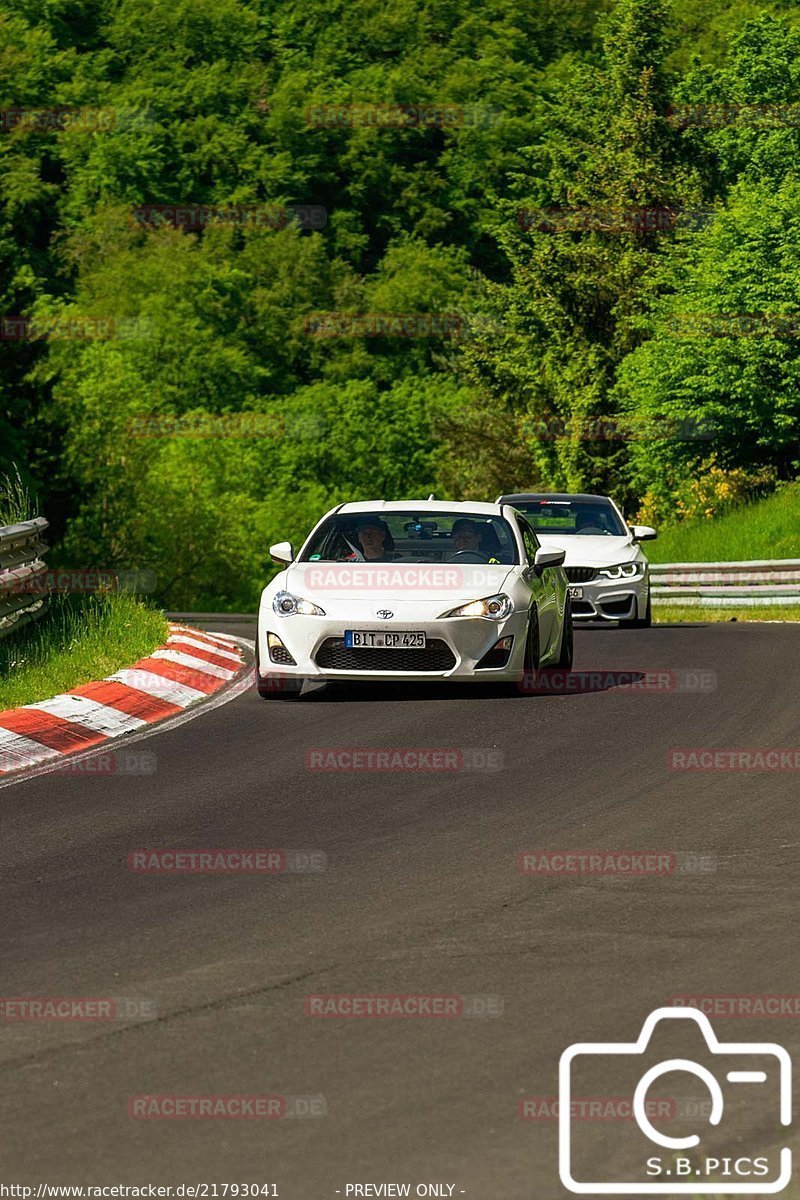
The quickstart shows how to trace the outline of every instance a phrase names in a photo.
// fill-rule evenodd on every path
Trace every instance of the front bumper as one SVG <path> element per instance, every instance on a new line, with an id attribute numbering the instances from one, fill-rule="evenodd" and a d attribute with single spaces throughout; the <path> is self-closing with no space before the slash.
<path id="1" fill-rule="evenodd" d="M 572 613 L 575 621 L 607 621 L 633 620 L 643 617 L 646 609 L 649 590 L 649 579 L 644 575 L 641 579 L 622 580 L 597 579 L 582 583 L 570 583 Z M 571 591 L 576 588 L 582 591 L 580 598 L 575 598 Z"/>
<path id="2" fill-rule="evenodd" d="M 460 680 L 464 681 L 519 680 L 523 673 L 528 614 L 517 610 L 503 621 L 475 618 L 422 619 L 413 612 L 415 605 L 394 603 L 395 617 L 390 620 L 376 620 L 371 609 L 369 617 L 355 612 L 345 618 L 293 616 L 282 618 L 265 606 L 259 615 L 258 644 L 259 673 L 263 678 L 301 678 L 309 681 L 346 680 Z M 389 631 L 423 631 L 429 644 L 435 643 L 431 650 L 344 650 L 343 641 L 346 629 Z M 497 642 L 504 637 L 513 637 L 513 643 L 505 665 L 498 667 L 479 667 L 480 663 Z M 277 661 L 275 651 L 271 655 L 267 640 L 268 633 L 276 635 L 294 660 L 293 664 Z"/>

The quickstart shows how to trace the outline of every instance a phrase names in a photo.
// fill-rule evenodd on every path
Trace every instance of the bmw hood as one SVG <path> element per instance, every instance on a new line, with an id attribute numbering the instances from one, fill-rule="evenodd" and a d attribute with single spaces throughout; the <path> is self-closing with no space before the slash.
<path id="1" fill-rule="evenodd" d="M 560 538 L 542 533 L 537 535 L 544 549 L 562 549 L 566 552 L 565 566 L 602 566 L 640 560 L 642 556 L 637 543 L 629 536 L 593 536 L 571 535 Z"/>

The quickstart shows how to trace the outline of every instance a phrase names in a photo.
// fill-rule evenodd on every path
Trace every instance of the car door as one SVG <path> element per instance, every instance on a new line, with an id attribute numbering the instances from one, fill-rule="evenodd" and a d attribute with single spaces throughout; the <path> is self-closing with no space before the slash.
<path id="1" fill-rule="evenodd" d="M 523 572 L 523 579 L 531 591 L 537 611 L 539 623 L 540 657 L 544 657 L 550 652 L 554 636 L 557 617 L 555 591 L 549 569 L 539 573 L 535 568 L 535 556 L 540 544 L 532 528 L 521 516 L 516 516 L 516 520 L 524 548 L 525 556 L 525 566 Z"/>

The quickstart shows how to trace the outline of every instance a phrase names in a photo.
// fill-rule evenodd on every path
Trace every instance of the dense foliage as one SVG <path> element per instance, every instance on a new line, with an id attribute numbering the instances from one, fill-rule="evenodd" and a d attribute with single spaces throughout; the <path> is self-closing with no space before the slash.
<path id="1" fill-rule="evenodd" d="M 307 0 L 0 0 L 0 317 L 29 317 L 21 337 L 5 331 L 0 346 L 0 472 L 19 462 L 60 537 L 59 557 L 77 566 L 147 566 L 159 574 L 159 597 L 173 607 L 251 606 L 266 571 L 269 541 L 300 537 L 326 508 L 343 499 L 428 494 L 483 498 L 522 487 L 604 488 L 655 521 L 691 513 L 698 479 L 708 475 L 743 494 L 797 476 L 800 403 L 800 82 L 800 25 L 794 4 L 726 0 L 485 0 L 474 6 L 447 0 Z M 141 216 L 142 206 L 226 208 L 228 215 L 199 225 Z M 678 118 L 702 103 L 718 115 L 704 125 Z M 309 204 L 325 209 L 326 221 L 292 219 Z M 230 206 L 244 206 L 247 219 L 230 220 Z"/>

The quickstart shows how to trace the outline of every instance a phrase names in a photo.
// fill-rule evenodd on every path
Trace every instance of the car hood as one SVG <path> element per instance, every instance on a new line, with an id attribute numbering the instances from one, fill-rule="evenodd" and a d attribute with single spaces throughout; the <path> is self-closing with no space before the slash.
<path id="1" fill-rule="evenodd" d="M 320 601 L 324 598 L 361 599 L 379 601 L 465 601 L 491 595 L 501 591 L 506 580 L 514 571 L 509 566 L 447 563 L 420 564 L 388 562 L 368 563 L 302 562 L 291 565 L 272 583 L 312 601 Z"/>
<path id="2" fill-rule="evenodd" d="M 546 549 L 556 548 L 565 550 L 565 566 L 605 566 L 641 559 L 643 555 L 631 536 L 592 536 L 570 535 L 560 538 L 556 535 L 537 534 L 542 545 Z"/>

